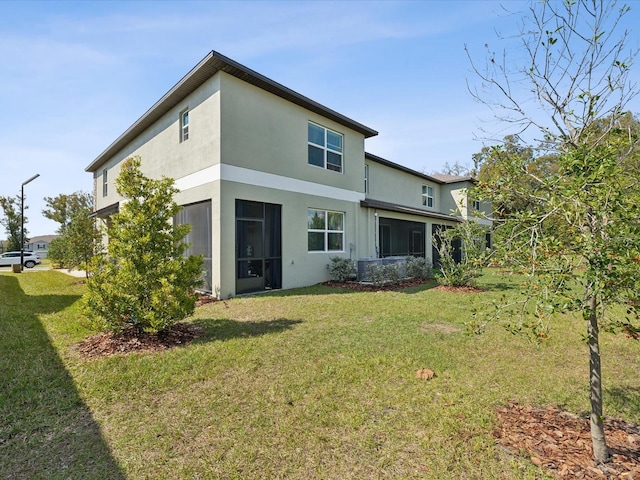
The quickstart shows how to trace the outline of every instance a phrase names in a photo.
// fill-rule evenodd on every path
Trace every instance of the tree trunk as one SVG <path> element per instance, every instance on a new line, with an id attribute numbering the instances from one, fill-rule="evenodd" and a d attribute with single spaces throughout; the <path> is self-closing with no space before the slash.
<path id="1" fill-rule="evenodd" d="M 590 360 L 590 405 L 591 409 L 590 422 L 590 427 L 593 449 L 595 460 L 602 463 L 609 460 L 609 453 L 604 432 L 602 390 L 600 353 L 599 348 L 599 331 L 597 313 L 597 304 L 595 294 L 591 292 L 587 301 L 587 306 L 589 314 L 588 319 L 588 341 Z"/>

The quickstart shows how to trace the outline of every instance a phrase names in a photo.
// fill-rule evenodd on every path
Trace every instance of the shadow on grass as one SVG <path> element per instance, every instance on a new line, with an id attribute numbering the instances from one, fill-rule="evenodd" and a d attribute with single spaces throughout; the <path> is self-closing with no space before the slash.
<path id="1" fill-rule="evenodd" d="M 0 455 L 0 479 L 51 479 L 94 478 L 119 480 L 125 478 L 89 409 L 80 397 L 70 376 L 37 316 L 54 313 L 64 309 L 79 299 L 78 295 L 25 295 L 15 276 L 0 275 L 0 323 L 2 330 L 0 337 Z"/>
<path id="2" fill-rule="evenodd" d="M 224 341 L 239 338 L 248 338 L 277 333 L 291 329 L 296 325 L 302 323 L 302 320 L 293 320 L 283 319 L 268 320 L 262 321 L 240 321 L 229 319 L 202 319 L 194 321 L 194 324 L 202 328 L 202 334 L 193 343 L 204 343 L 214 341 Z"/>
<path id="3" fill-rule="evenodd" d="M 632 417 L 636 419 L 640 418 L 640 388 L 627 386 L 625 387 L 604 388 L 605 397 L 604 402 L 606 406 L 615 406 L 618 411 L 627 412 L 628 416 Z"/>

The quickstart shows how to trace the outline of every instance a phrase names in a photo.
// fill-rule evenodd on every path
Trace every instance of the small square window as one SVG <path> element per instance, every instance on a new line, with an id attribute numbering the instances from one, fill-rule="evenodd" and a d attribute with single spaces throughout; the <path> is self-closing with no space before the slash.
<path id="1" fill-rule="evenodd" d="M 343 169 L 343 135 L 327 129 L 318 125 L 308 122 L 308 164 L 315 166 L 342 173 Z"/>
<path id="2" fill-rule="evenodd" d="M 434 194 L 433 187 L 432 187 L 424 185 L 422 187 L 422 205 L 431 208 L 433 208 L 434 204 Z"/>
<path id="3" fill-rule="evenodd" d="M 344 213 L 332 211 L 308 209 L 308 252 L 318 251 L 322 252 L 333 251 L 344 251 Z"/>

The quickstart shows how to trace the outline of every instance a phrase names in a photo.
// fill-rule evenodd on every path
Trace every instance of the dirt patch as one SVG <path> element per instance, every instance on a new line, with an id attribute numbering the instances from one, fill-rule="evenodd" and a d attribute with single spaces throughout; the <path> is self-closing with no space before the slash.
<path id="1" fill-rule="evenodd" d="M 428 284 L 432 280 L 417 279 L 406 279 L 395 283 L 390 283 L 378 286 L 369 283 L 351 282 L 343 282 L 331 281 L 323 282 L 322 285 L 337 288 L 349 289 L 350 290 L 367 292 L 390 291 L 397 291 Z"/>
<path id="2" fill-rule="evenodd" d="M 452 334 L 460 332 L 460 328 L 453 325 L 442 323 L 425 323 L 421 325 L 421 330 L 425 332 L 435 332 L 445 334 Z"/>
<path id="3" fill-rule="evenodd" d="M 76 349 L 83 358 L 95 358 L 106 357 L 118 354 L 125 354 L 135 352 L 158 352 L 187 344 L 196 338 L 201 334 L 201 329 L 195 325 L 178 323 L 156 334 L 140 333 L 133 329 L 128 329 L 118 334 L 112 333 L 103 333 L 91 336 L 76 345 Z"/>
<path id="4" fill-rule="evenodd" d="M 511 403 L 507 406 L 496 409 L 501 425 L 494 430 L 494 436 L 507 452 L 516 455 L 524 453 L 529 456 L 532 462 L 544 469 L 546 473 L 559 479 L 612 479 L 627 480 L 640 479 L 640 427 L 618 419 L 605 419 L 605 434 L 612 457 L 608 463 L 599 466 L 594 462 L 593 457 L 589 420 L 550 407 L 543 409 Z"/>

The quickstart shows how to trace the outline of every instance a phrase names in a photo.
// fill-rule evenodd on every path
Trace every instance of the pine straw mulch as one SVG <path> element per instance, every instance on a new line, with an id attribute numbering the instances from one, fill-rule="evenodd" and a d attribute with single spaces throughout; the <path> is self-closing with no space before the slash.
<path id="1" fill-rule="evenodd" d="M 539 408 L 509 402 L 508 406 L 497 409 L 500 424 L 494 431 L 494 436 L 507 452 L 514 454 L 524 453 L 530 457 L 532 462 L 544 469 L 546 473 L 559 479 L 601 479 L 640 480 L 640 427 L 619 419 L 605 419 L 605 432 L 612 459 L 604 465 L 598 465 L 594 462 L 590 431 L 589 419 L 576 416 L 551 407 Z"/>

